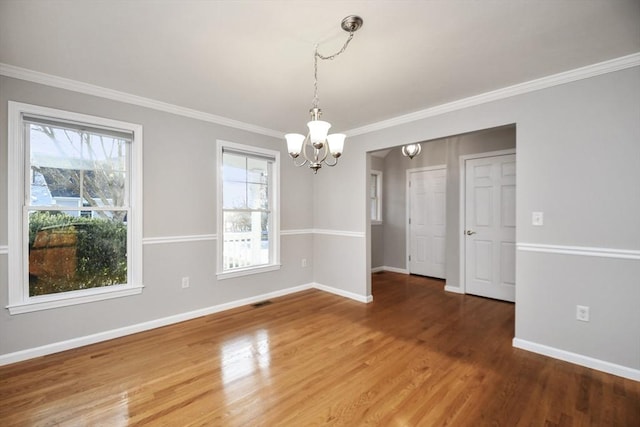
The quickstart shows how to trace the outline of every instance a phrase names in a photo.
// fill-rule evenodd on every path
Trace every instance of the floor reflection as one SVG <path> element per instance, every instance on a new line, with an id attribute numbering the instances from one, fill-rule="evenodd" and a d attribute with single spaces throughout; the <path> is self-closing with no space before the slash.
<path id="1" fill-rule="evenodd" d="M 271 360 L 269 342 L 269 336 L 267 330 L 259 330 L 251 335 L 245 335 L 233 339 L 223 344 L 221 350 L 221 364 L 222 380 L 224 385 L 228 385 L 239 379 L 256 374 L 261 374 L 260 377 L 264 380 L 269 378 L 269 369 Z"/>

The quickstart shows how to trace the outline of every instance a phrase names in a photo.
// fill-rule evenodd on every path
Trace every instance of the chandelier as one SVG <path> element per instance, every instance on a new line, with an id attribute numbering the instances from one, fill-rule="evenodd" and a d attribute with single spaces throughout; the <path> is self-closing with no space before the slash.
<path id="1" fill-rule="evenodd" d="M 307 124 L 309 130 L 306 136 L 301 134 L 291 133 L 285 135 L 289 154 L 293 160 L 295 166 L 301 167 L 307 164 L 316 173 L 323 163 L 328 166 L 335 166 L 343 151 L 345 134 L 327 134 L 332 124 L 321 120 L 322 111 L 318 106 L 319 102 L 318 93 L 318 59 L 331 60 L 344 52 L 352 39 L 354 34 L 363 24 L 363 19 L 353 14 L 343 19 L 341 25 L 342 29 L 348 32 L 349 36 L 340 51 L 332 55 L 324 56 L 319 53 L 317 43 L 314 50 L 314 97 L 310 111 L 311 119 Z M 302 156 L 302 162 L 296 162 L 296 158 Z"/>

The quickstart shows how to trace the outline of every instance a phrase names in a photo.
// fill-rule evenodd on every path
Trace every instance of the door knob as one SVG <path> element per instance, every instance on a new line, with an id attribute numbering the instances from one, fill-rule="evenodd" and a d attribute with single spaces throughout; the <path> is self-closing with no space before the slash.
<path id="1" fill-rule="evenodd" d="M 475 234 L 476 234 L 476 232 L 472 230 L 466 230 L 466 233 L 465 234 L 469 236 Z"/>

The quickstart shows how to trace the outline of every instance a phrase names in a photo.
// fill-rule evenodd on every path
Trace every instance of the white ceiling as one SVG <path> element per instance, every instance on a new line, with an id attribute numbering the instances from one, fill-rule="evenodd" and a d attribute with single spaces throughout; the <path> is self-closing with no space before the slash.
<path id="1" fill-rule="evenodd" d="M 341 18 L 355 13 L 365 20 L 346 52 L 334 61 L 322 61 L 319 65 L 320 106 L 336 131 L 344 131 L 474 95 L 640 51 L 640 0 L 561 0 L 303 1 L 223 1 L 131 0 L 127 1 L 43 0 L 0 0 L 0 62 L 133 94 L 279 131 L 304 132 L 313 95 L 313 49 L 316 42 L 324 56 L 338 51 L 348 34 L 340 29 Z"/>

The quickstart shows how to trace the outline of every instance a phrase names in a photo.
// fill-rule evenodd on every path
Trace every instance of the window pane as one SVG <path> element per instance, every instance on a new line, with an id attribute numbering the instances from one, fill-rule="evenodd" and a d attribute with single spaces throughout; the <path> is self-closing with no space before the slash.
<path id="1" fill-rule="evenodd" d="M 250 209 L 263 209 L 265 210 L 269 208 L 268 191 L 268 186 L 259 184 L 248 184 L 248 199 Z"/>
<path id="2" fill-rule="evenodd" d="M 370 197 L 373 198 L 377 197 L 377 175 L 375 174 L 371 174 L 370 189 Z"/>
<path id="3" fill-rule="evenodd" d="M 248 158 L 247 161 L 247 165 L 248 175 L 247 180 L 252 183 L 267 184 L 268 176 L 268 161 L 260 159 Z"/>
<path id="4" fill-rule="evenodd" d="M 126 170 L 127 141 L 96 135 L 89 134 L 89 153 L 84 154 L 88 159 L 87 167 L 91 167 L 83 175 L 83 194 L 84 200 L 88 201 L 90 206 L 124 206 Z"/>
<path id="5" fill-rule="evenodd" d="M 77 201 L 76 206 L 125 206 L 126 159 L 127 141 L 120 139 L 50 126 L 34 124 L 29 124 L 31 179 L 30 205 L 35 206 L 57 205 L 60 198 Z"/>
<path id="6" fill-rule="evenodd" d="M 378 220 L 377 204 L 377 200 L 375 199 L 371 199 L 371 219 L 374 220 Z"/>
<path id="7" fill-rule="evenodd" d="M 229 182 L 225 181 L 223 184 L 223 209 L 243 209 L 247 208 L 247 188 L 245 182 L 235 182 L 231 181 Z"/>
<path id="8" fill-rule="evenodd" d="M 73 216 L 66 212 L 30 211 L 29 216 L 29 297 L 127 283 L 127 231 L 126 216 L 123 211 L 111 211 L 103 213 L 110 219 Z"/>
<path id="9" fill-rule="evenodd" d="M 270 260 L 269 249 L 270 249 L 268 233 L 269 214 L 265 212 L 243 212 L 225 211 L 223 218 L 224 233 L 223 240 L 223 269 L 226 270 L 245 267 L 268 264 Z"/>
<path id="10" fill-rule="evenodd" d="M 223 179 L 225 182 L 229 181 L 242 182 L 246 182 L 247 178 L 246 163 L 246 157 L 227 153 L 223 153 Z"/>

